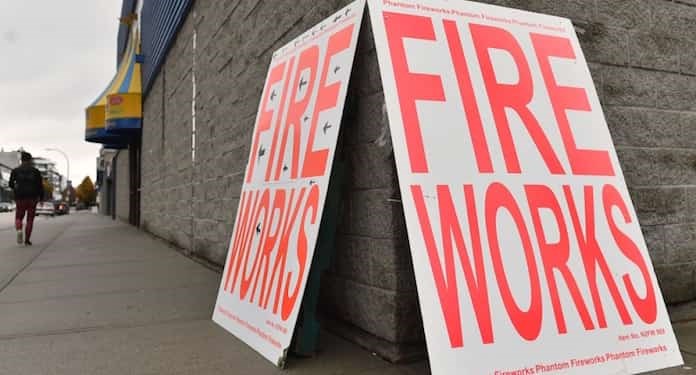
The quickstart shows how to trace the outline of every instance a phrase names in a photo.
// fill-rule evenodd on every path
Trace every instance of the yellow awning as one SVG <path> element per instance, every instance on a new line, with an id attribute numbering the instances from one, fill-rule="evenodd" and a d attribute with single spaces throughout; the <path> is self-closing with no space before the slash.
<path id="1" fill-rule="evenodd" d="M 140 35 L 138 29 L 134 28 L 117 72 L 113 79 L 106 88 L 86 110 L 86 140 L 99 143 L 108 143 L 123 137 L 119 133 L 141 129 L 142 115 L 142 90 L 140 46 Z"/>

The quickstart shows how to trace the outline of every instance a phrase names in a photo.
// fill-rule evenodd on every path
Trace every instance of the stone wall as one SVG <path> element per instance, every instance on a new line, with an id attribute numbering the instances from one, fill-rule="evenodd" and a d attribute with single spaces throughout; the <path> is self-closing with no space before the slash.
<path id="1" fill-rule="evenodd" d="M 290 2 L 254 0 L 196 1 L 145 101 L 142 180 L 142 227 L 214 263 L 223 262 L 232 228 L 251 140 L 252 128 L 271 52 L 342 6 L 348 0 L 305 0 Z M 692 141 L 696 132 L 696 58 L 696 1 L 638 0 L 506 0 L 493 3 L 572 18 L 592 72 L 667 302 L 685 301 L 696 297 L 696 222 L 691 218 L 696 208 L 696 149 Z M 375 51 L 367 22 L 363 25 L 338 156 L 347 166 L 335 261 L 323 282 L 322 307 L 344 334 L 391 359 L 401 359 L 424 349 L 423 334 L 398 188 Z"/>
<path id="2" fill-rule="evenodd" d="M 145 101 L 145 106 L 142 153 L 141 226 L 145 229 L 185 249 L 192 249 L 193 223 L 193 186 L 192 173 L 193 169 L 191 148 L 192 136 L 191 100 L 192 92 L 190 75 L 191 65 L 171 63 L 167 65 L 157 77 Z M 179 54 L 178 47 L 185 45 L 183 37 L 187 31 L 183 30 L 181 36 L 172 49 L 172 55 Z M 170 60 L 180 62 L 191 57 L 190 52 L 181 54 L 180 58 Z"/>
<path id="3" fill-rule="evenodd" d="M 114 180 L 115 182 L 115 209 L 116 217 L 121 220 L 126 222 L 129 220 L 130 206 L 130 188 L 129 165 L 129 154 L 128 150 L 120 150 L 115 158 L 116 175 Z"/>

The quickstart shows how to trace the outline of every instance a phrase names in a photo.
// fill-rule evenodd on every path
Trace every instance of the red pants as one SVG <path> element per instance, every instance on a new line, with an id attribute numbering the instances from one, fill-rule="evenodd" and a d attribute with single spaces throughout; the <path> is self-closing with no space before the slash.
<path id="1" fill-rule="evenodd" d="M 25 232 L 25 241 L 29 241 L 30 239 L 33 228 L 33 224 L 36 213 L 36 209 L 38 202 L 36 199 L 20 199 L 16 201 L 16 228 L 18 231 L 22 231 L 23 222 L 25 214 L 27 215 L 27 220 Z"/>

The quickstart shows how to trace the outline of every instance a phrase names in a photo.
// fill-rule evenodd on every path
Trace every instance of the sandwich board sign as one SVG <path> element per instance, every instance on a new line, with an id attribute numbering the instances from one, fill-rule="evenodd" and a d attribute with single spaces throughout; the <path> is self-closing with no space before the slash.
<path id="1" fill-rule="evenodd" d="M 628 374 L 681 365 L 682 359 L 591 76 L 570 20 L 466 1 L 426 0 L 368 0 L 383 85 L 432 371 L 436 374 L 542 374 L 547 373 Z"/>
<path id="2" fill-rule="evenodd" d="M 267 75 L 258 112 L 236 219 L 213 317 L 215 321 L 278 366 L 283 367 L 295 328 L 315 249 L 340 128 L 341 120 L 365 4 L 364 0 L 352 3 L 275 52 Z"/>

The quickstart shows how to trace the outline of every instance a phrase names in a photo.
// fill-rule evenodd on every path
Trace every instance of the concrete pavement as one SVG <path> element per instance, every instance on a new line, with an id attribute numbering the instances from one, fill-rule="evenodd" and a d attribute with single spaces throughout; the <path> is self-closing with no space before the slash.
<path id="1" fill-rule="evenodd" d="M 13 231 L 0 231 L 0 374 L 276 374 L 281 372 L 210 320 L 215 300 L 220 275 L 189 259 L 157 240 L 131 227 L 88 213 L 74 213 L 68 216 L 37 221 L 33 248 L 15 246 Z M 393 366 L 334 336 L 326 334 L 321 337 L 324 350 L 317 359 L 291 358 L 287 372 L 301 374 L 427 374 L 427 365 L 423 363 L 406 366 Z"/>
<path id="2" fill-rule="evenodd" d="M 322 334 L 322 350 L 315 359 L 290 358 L 286 372 L 280 371 L 210 320 L 221 275 L 185 257 L 163 243 L 129 226 L 89 213 L 74 213 L 65 217 L 37 220 L 34 248 L 20 247 L 14 244 L 14 231 L 0 229 L 0 374 L 50 375 L 55 374 L 280 374 L 396 374 L 415 375 L 428 373 L 428 364 L 424 362 L 407 365 L 391 365 L 350 343 L 327 333 Z M 674 316 L 683 322 L 675 325 L 688 365 L 696 367 L 696 305 L 675 308 Z M 661 375 L 696 374 L 694 370 L 687 367 L 657 372 Z"/>
<path id="3" fill-rule="evenodd" d="M 12 229 L 14 225 L 14 212 L 10 212 L 8 213 L 0 213 L 0 231 L 3 231 Z"/>

